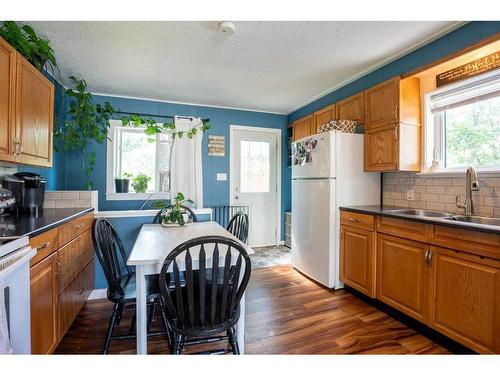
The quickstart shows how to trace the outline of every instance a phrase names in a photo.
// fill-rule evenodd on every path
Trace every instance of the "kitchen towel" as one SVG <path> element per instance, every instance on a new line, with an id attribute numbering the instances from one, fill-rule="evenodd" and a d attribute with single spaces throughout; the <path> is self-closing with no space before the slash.
<path id="1" fill-rule="evenodd" d="M 0 277 L 0 354 L 12 354 L 13 351 L 10 345 L 7 317 L 6 311 L 4 291 L 3 283 Z"/>

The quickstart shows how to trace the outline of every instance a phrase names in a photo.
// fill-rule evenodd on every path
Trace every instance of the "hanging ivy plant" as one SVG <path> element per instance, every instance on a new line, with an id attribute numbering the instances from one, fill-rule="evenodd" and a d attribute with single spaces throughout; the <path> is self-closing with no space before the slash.
<path id="1" fill-rule="evenodd" d="M 67 119 L 54 131 L 56 150 L 61 149 L 68 151 L 81 151 L 82 157 L 82 166 L 84 174 L 84 183 L 87 189 L 92 189 L 92 183 L 89 178 L 94 168 L 96 160 L 96 156 L 94 152 L 87 152 L 87 146 L 92 139 L 101 145 L 106 140 L 110 124 L 109 122 L 114 111 L 113 107 L 107 101 L 102 105 L 93 103 L 92 94 L 86 91 L 87 84 L 85 80 L 72 77 L 69 78 L 76 88 L 66 90 L 66 94 L 70 99 Z"/>
<path id="2" fill-rule="evenodd" d="M 38 36 L 34 29 L 27 25 L 19 27 L 17 23 L 13 21 L 4 21 L 0 23 L 0 36 L 10 44 L 33 65 L 39 70 L 42 71 L 49 64 L 52 68 L 52 72 L 54 72 L 54 68 L 57 68 L 56 58 L 53 50 L 51 46 L 51 42 L 47 39 Z"/>
<path id="3" fill-rule="evenodd" d="M 155 140 L 154 136 L 159 133 L 167 133 L 172 135 L 173 139 L 177 137 L 181 138 L 185 135 L 191 140 L 199 131 L 204 132 L 210 129 L 210 124 L 209 119 L 202 119 L 201 123 L 195 123 L 189 131 L 181 131 L 177 130 L 174 123 L 168 122 L 161 124 L 149 116 L 135 115 L 125 116 L 121 118 L 122 124 L 124 126 L 144 127 L 145 134 L 150 135 L 149 141 L 154 142 Z"/>

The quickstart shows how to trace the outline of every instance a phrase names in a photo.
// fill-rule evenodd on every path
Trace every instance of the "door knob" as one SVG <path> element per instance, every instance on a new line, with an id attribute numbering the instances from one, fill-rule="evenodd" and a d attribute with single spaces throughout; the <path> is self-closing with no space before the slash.
<path id="1" fill-rule="evenodd" d="M 239 197 L 240 196 L 236 195 L 235 194 L 234 199 L 238 200 L 236 199 L 239 199 Z"/>

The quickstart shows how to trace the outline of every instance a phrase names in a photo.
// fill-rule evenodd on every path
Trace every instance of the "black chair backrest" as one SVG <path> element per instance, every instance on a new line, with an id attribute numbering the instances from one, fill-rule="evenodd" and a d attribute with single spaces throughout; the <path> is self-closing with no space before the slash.
<path id="1" fill-rule="evenodd" d="M 249 280 L 251 272 L 251 261 L 244 247 L 235 240 L 220 236 L 204 236 L 184 242 L 171 251 L 165 260 L 160 273 L 160 291 L 165 304 L 168 319 L 173 322 L 173 328 L 181 328 L 185 331 L 192 330 L 194 326 L 211 327 L 219 326 L 233 318 Z M 196 253 L 198 268 L 193 270 L 193 257 Z"/>
<path id="2" fill-rule="evenodd" d="M 154 218 L 153 223 L 154 224 L 160 224 L 161 222 L 163 213 L 165 212 L 173 206 L 170 206 L 172 205 L 168 206 L 159 211 Z M 197 222 L 197 218 L 195 214 L 192 210 L 192 209 L 186 206 L 182 205 L 181 208 L 184 209 L 188 214 L 189 212 L 189 217 L 192 221 L 193 222 Z"/>
<path id="3" fill-rule="evenodd" d="M 92 233 L 94 246 L 96 255 L 103 270 L 108 284 L 108 295 L 117 295 L 124 296 L 124 292 L 120 283 L 120 279 L 124 276 L 131 276 L 133 272 L 131 267 L 126 265 L 127 256 L 122 243 L 114 228 L 110 222 L 104 218 L 99 218 L 94 221 Z"/>
<path id="4" fill-rule="evenodd" d="M 246 243 L 248 238 L 249 222 L 248 215 L 241 211 L 238 211 L 231 219 L 227 227 L 227 230 L 244 243 Z"/>

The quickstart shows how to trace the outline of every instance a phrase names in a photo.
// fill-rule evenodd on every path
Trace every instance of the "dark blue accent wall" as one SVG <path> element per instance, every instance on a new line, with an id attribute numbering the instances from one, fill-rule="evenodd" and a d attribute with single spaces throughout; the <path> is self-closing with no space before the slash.
<path id="1" fill-rule="evenodd" d="M 465 48 L 486 38 L 500 32 L 500 22 L 475 21 L 467 24 L 413 51 L 340 88 L 291 113 L 288 118 L 289 122 L 296 120 L 326 106 L 350 96 L 395 76 L 407 73 L 419 67 L 433 62 L 441 58 Z"/>

